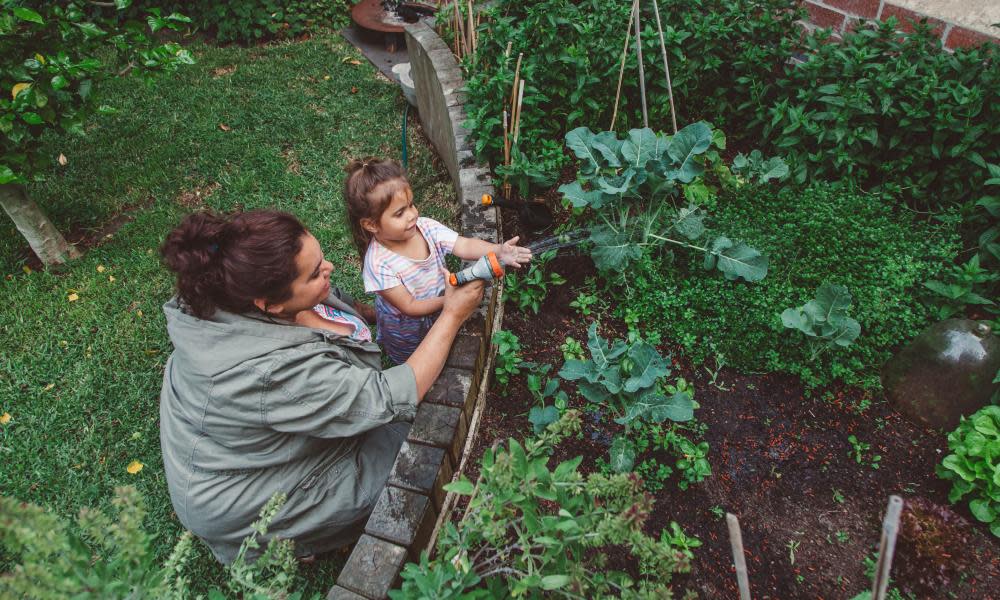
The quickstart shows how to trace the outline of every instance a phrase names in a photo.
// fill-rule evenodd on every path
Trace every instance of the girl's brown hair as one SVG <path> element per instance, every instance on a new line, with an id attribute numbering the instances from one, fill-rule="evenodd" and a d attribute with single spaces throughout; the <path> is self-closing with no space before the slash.
<path id="1" fill-rule="evenodd" d="M 308 232 L 294 215 L 279 211 L 259 210 L 226 216 L 205 212 L 188 215 L 169 235 L 159 250 L 165 263 L 177 276 L 177 292 L 193 315 L 203 319 L 210 318 L 219 309 L 235 313 L 253 312 L 258 310 L 253 300 L 261 297 L 272 303 L 283 302 L 291 296 L 291 285 L 298 275 L 295 259 L 302 248 L 302 237 Z"/>
<path id="2" fill-rule="evenodd" d="M 384 212 L 401 186 L 409 186 L 404 171 L 397 161 L 369 157 L 351 161 L 345 169 L 348 174 L 345 184 L 344 196 L 353 239 L 363 262 L 373 235 L 362 226 L 361 221 L 366 218 L 378 222 Z M 400 181 L 400 186 L 380 185 L 392 181 Z"/>

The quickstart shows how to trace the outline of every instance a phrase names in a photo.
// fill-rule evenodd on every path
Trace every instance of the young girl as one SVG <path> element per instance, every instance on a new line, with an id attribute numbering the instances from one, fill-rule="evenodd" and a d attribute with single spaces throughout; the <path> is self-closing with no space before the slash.
<path id="1" fill-rule="evenodd" d="M 453 230 L 432 219 L 421 217 L 413 202 L 413 193 L 402 169 L 395 161 L 368 158 L 351 162 L 346 169 L 345 198 L 353 237 L 363 261 L 363 278 L 366 292 L 374 292 L 378 339 L 393 362 L 400 364 L 407 360 L 430 328 L 443 305 L 445 254 L 452 254 L 462 259 L 475 260 L 493 251 L 504 265 L 517 268 L 531 260 L 531 250 L 516 245 L 517 237 L 499 245 L 472 238 L 461 237 Z"/>

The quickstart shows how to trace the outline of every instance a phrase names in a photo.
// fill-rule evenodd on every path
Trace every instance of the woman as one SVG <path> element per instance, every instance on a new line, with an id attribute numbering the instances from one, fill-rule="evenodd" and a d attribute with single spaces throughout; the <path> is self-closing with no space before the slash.
<path id="1" fill-rule="evenodd" d="M 276 492 L 285 492 L 289 498 L 271 525 L 269 535 L 295 540 L 297 555 L 315 554 L 352 542 L 361 531 L 384 484 L 419 402 L 439 374 L 458 330 L 482 298 L 482 284 L 447 289 L 442 314 L 407 363 L 382 371 L 378 346 L 364 339 L 365 325 L 360 315 L 371 311 L 330 285 L 331 263 L 325 260 L 317 240 L 290 214 L 274 211 L 255 211 L 224 217 L 204 213 L 191 215 L 169 234 L 161 250 L 166 265 L 177 274 L 177 296 L 164 305 L 169 334 L 175 349 L 166 366 L 160 406 L 161 443 L 166 476 L 174 509 L 183 524 L 206 542 L 220 562 L 231 563 L 263 504 Z M 317 305 L 340 318 L 331 321 L 314 310 Z"/>

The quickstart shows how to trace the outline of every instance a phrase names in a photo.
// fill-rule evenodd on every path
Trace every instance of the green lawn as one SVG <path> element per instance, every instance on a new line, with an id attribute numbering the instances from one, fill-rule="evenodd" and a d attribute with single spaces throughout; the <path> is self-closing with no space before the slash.
<path id="1" fill-rule="evenodd" d="M 107 507 L 114 487 L 131 483 L 142 492 L 148 508 L 147 529 L 158 534 L 157 551 L 164 559 L 183 528 L 173 515 L 162 470 L 158 433 L 158 397 L 163 366 L 171 350 L 160 306 L 171 295 L 172 277 L 160 264 L 157 249 L 169 229 L 200 205 L 218 210 L 276 207 L 297 214 L 320 241 L 335 266 L 334 283 L 360 292 L 359 263 L 344 221 L 340 193 L 347 159 L 371 154 L 399 158 L 403 101 L 401 93 L 337 35 L 328 35 L 301 42 L 251 48 L 194 46 L 198 64 L 148 86 L 129 80 L 112 81 L 98 90 L 99 103 L 118 108 L 118 113 L 93 118 L 85 137 L 49 139 L 46 150 L 54 162 L 50 179 L 29 189 L 61 230 L 93 233 L 127 209 L 133 219 L 69 266 L 47 272 L 25 270 L 26 245 L 3 214 L 0 220 L 0 337 L 0 413 L 9 412 L 13 419 L 0 430 L 0 492 L 72 516 L 83 506 Z M 409 119 L 409 169 L 421 211 L 430 216 L 454 223 L 453 195 L 449 181 Z M 307 590 L 325 592 L 344 559 L 335 557 L 301 570 Z M 202 547 L 190 571 L 199 588 L 220 580 L 221 570 Z M 125 466 L 134 459 L 145 464 L 140 474 L 128 475 Z M 10 569 L 10 557 L 0 554 L 0 572 Z M 60 152 L 69 159 L 66 168 L 54 164 Z"/>

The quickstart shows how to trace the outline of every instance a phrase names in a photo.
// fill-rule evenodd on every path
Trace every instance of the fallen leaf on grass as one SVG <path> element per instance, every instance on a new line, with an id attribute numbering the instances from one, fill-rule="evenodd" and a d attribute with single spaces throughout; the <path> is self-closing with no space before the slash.
<path id="1" fill-rule="evenodd" d="M 352 94 L 356 94 L 359 91 L 357 87 L 352 86 L 351 91 Z"/>
<path id="2" fill-rule="evenodd" d="M 51 390 L 55 387 L 55 383 L 48 383 L 43 389 L 43 391 L 47 391 L 46 392 Z"/>
<path id="3" fill-rule="evenodd" d="M 225 132 L 231 131 L 231 127 L 227 125 L 224 123 L 219 123 L 219 126 L 218 124 L 219 129 Z"/>
<path id="4" fill-rule="evenodd" d="M 24 273 L 29 275 L 32 273 L 32 269 L 29 266 L 25 265 L 22 268 L 22 269 Z"/>
<path id="5" fill-rule="evenodd" d="M 126 468 L 128 473 L 134 475 L 139 473 L 143 468 L 144 464 L 134 459 Z"/>
<path id="6" fill-rule="evenodd" d="M 10 422 L 12 417 L 11 416 L 9 412 L 4 412 L 0 417 L 0 425 L 6 425 Z"/>
<path id="7" fill-rule="evenodd" d="M 142 310 L 137 310 L 136 313 L 137 317 L 143 317 L 144 314 Z"/>
<path id="8" fill-rule="evenodd" d="M 108 281 L 112 283 L 116 281 L 116 278 L 113 276 L 109 276 L 108 279 Z"/>
<path id="9" fill-rule="evenodd" d="M 70 302 L 74 302 L 78 300 L 80 296 L 76 293 L 71 293 L 67 296 L 67 300 Z"/>
<path id="10" fill-rule="evenodd" d="M 102 273 L 107 269 L 102 265 L 97 265 L 96 269 L 98 273 Z"/>
<path id="11" fill-rule="evenodd" d="M 342 59 L 342 63 L 344 63 L 354 65 L 359 65 L 362 63 L 358 60 L 350 57 L 345 57 Z"/>
<path id="12" fill-rule="evenodd" d="M 330 80 L 331 78 L 331 76 L 330 75 L 326 75 L 322 78 L 326 81 Z"/>
<path id="13" fill-rule="evenodd" d="M 57 159 L 57 161 L 61 166 L 65 166 L 68 164 L 68 160 L 66 156 L 64 154 L 60 153 Z"/>

